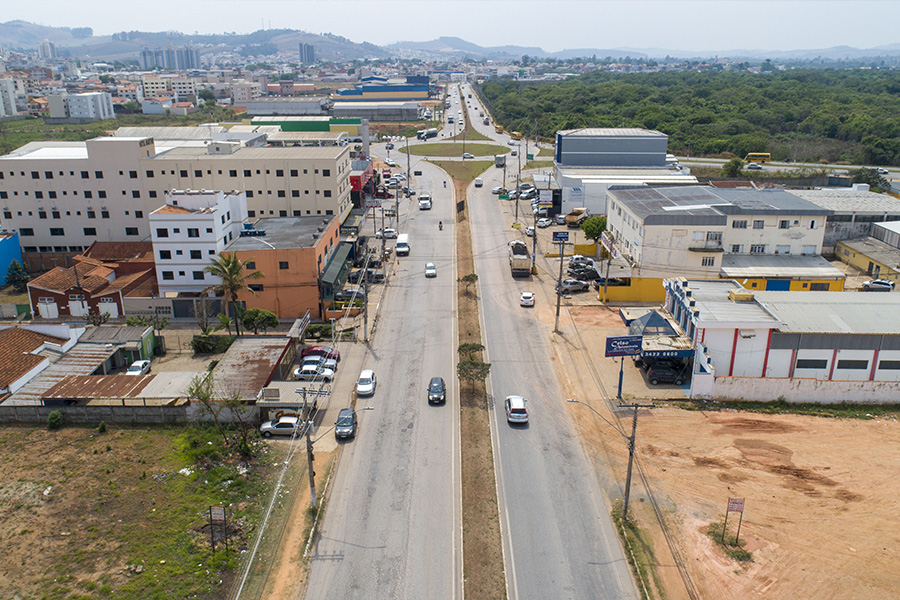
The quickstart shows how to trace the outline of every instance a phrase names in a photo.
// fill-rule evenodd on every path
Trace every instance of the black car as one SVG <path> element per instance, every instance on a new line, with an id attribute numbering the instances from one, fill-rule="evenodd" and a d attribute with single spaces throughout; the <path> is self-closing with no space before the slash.
<path id="1" fill-rule="evenodd" d="M 394 144 L 390 142 L 388 142 L 385 147 L 388 150 L 394 149 Z"/>
<path id="2" fill-rule="evenodd" d="M 358 425 L 356 412 L 351 408 L 342 408 L 335 423 L 335 437 L 343 439 L 355 437 Z"/>
<path id="3" fill-rule="evenodd" d="M 428 388 L 428 398 L 429 404 L 434 403 L 445 403 L 446 399 L 445 397 L 446 389 L 444 380 L 440 377 L 433 377 L 430 381 Z"/>
<path id="4" fill-rule="evenodd" d="M 613 278 L 609 278 L 607 281 L 603 276 L 599 276 L 593 280 L 593 286 L 598 290 L 604 286 L 608 287 L 619 286 L 623 286 L 628 285 L 628 281 L 625 279 Z"/>
<path id="5" fill-rule="evenodd" d="M 651 385 L 657 385 L 660 383 L 673 383 L 677 385 L 681 385 L 690 377 L 686 367 L 678 368 L 674 368 L 657 364 L 653 364 L 647 371 L 647 378 Z"/>
<path id="6" fill-rule="evenodd" d="M 347 289 L 349 290 L 342 290 L 338 292 L 333 296 L 336 301 L 350 301 L 354 299 L 359 300 L 366 300 L 366 293 L 362 290 Z"/>

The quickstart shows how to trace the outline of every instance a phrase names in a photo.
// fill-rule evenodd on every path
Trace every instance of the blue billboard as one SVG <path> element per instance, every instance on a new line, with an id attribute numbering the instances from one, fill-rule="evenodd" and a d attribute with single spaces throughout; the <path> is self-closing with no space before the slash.
<path id="1" fill-rule="evenodd" d="M 628 335 L 626 336 L 614 336 L 606 338 L 606 349 L 605 356 L 608 357 L 639 355 L 642 349 L 642 335 Z"/>

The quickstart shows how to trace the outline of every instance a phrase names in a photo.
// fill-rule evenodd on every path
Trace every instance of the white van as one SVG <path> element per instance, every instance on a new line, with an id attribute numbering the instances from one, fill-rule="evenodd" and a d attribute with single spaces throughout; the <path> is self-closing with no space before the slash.
<path id="1" fill-rule="evenodd" d="M 474 181 L 474 186 L 477 187 L 482 187 L 483 185 L 483 180 L 480 178 L 476 178 Z"/>
<path id="2" fill-rule="evenodd" d="M 409 235 L 404 233 L 398 235 L 395 250 L 397 256 L 405 256 L 409 255 L 410 250 L 409 243 Z"/>

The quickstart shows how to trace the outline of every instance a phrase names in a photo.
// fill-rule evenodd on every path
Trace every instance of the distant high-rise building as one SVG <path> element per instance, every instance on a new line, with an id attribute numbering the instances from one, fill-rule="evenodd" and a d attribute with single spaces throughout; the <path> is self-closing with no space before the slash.
<path id="1" fill-rule="evenodd" d="M 38 47 L 38 55 L 40 59 L 44 60 L 48 60 L 57 58 L 57 54 L 55 44 L 46 39 L 40 43 Z"/>
<path id="2" fill-rule="evenodd" d="M 12 79 L 7 78 L 5 79 L 0 79 L 0 117 L 12 116 L 17 114 L 17 111 L 15 101 L 15 87 Z"/>
<path id="3" fill-rule="evenodd" d="M 315 48 L 313 44 L 300 43 L 299 47 L 300 55 L 300 63 L 315 63 Z"/>
<path id="4" fill-rule="evenodd" d="M 146 48 L 142 50 L 140 58 L 142 68 L 147 70 L 155 68 L 159 68 L 168 70 L 181 71 L 200 68 L 199 52 L 190 45 L 179 48 L 175 48 L 170 44 L 168 48 L 160 49 L 150 49 Z"/>

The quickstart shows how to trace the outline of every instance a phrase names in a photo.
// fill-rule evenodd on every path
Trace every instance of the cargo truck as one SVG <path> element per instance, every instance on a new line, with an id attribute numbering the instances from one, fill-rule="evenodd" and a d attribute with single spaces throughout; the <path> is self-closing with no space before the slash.
<path id="1" fill-rule="evenodd" d="M 579 228 L 583 222 L 590 217 L 590 213 L 587 207 L 578 207 L 580 208 L 575 208 L 565 216 L 565 221 L 568 228 Z"/>
<path id="2" fill-rule="evenodd" d="M 509 243 L 508 248 L 508 254 L 512 277 L 523 276 L 527 276 L 531 274 L 531 260 L 527 246 L 522 240 L 514 240 Z"/>
<path id="3" fill-rule="evenodd" d="M 435 128 L 431 128 L 429 129 L 421 130 L 417 132 L 417 139 L 426 140 L 432 138 L 437 137 L 439 131 Z"/>
<path id="4" fill-rule="evenodd" d="M 499 168 L 503 168 L 505 166 L 506 162 L 506 156 L 504 155 L 495 155 L 494 160 L 495 158 L 495 166 Z"/>
<path id="5" fill-rule="evenodd" d="M 432 207 L 432 198 L 430 192 L 422 192 L 418 197 L 419 210 L 430 210 Z"/>

